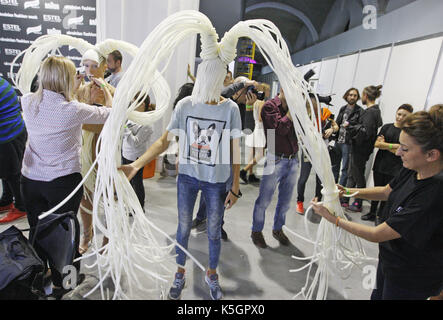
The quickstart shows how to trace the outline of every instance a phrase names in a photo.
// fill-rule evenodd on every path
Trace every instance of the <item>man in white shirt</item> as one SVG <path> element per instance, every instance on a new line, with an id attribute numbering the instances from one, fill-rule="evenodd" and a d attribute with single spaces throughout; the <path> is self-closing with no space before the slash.
<path id="1" fill-rule="evenodd" d="M 108 55 L 107 59 L 107 63 L 108 71 L 112 74 L 105 79 L 105 80 L 114 87 L 116 88 L 123 75 L 122 66 L 121 68 L 123 58 L 121 52 L 117 50 L 115 50 Z"/>

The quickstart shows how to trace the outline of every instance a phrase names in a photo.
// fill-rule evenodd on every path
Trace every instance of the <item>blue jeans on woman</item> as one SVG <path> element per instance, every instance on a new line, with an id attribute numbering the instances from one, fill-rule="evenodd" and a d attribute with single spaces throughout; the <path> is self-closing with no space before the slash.
<path id="1" fill-rule="evenodd" d="M 204 197 L 207 210 L 207 230 L 209 245 L 209 269 L 216 269 L 218 265 L 221 246 L 221 224 L 223 216 L 226 191 L 226 183 L 211 183 L 205 182 L 184 174 L 179 174 L 177 182 L 178 225 L 176 239 L 178 243 L 186 249 L 188 248 L 188 241 L 191 229 L 193 212 L 198 192 L 201 190 L 201 197 Z M 176 245 L 176 250 L 177 256 L 176 261 L 179 266 L 184 267 L 186 260 L 186 254 Z"/>
<path id="2" fill-rule="evenodd" d="M 285 223 L 286 213 L 289 210 L 293 193 L 297 180 L 298 157 L 289 159 L 276 156 L 268 152 L 263 174 L 260 185 L 259 195 L 255 203 L 253 214 L 253 220 L 252 231 L 256 232 L 260 232 L 264 229 L 265 216 L 265 212 L 272 200 L 275 191 L 278 184 L 278 200 L 274 220 L 273 230 L 281 230 Z"/>

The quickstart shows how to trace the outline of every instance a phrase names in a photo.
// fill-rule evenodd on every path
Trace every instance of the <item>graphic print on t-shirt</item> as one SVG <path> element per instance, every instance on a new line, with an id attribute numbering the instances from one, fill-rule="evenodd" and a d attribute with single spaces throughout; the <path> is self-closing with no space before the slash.
<path id="1" fill-rule="evenodd" d="M 221 140 L 223 131 L 227 122 L 225 121 L 210 119 L 199 118 L 188 116 L 186 121 L 187 141 L 187 151 L 186 158 L 194 162 L 211 166 L 215 166 L 219 147 Z"/>

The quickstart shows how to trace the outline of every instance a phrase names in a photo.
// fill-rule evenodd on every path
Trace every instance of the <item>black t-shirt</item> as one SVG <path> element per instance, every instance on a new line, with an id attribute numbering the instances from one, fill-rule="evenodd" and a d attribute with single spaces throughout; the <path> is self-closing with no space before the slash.
<path id="1" fill-rule="evenodd" d="M 392 190 L 384 209 L 383 217 L 387 217 L 386 223 L 402 236 L 401 238 L 379 243 L 379 258 L 385 275 L 402 287 L 415 290 L 435 290 L 437 295 L 443 287 L 443 204 L 442 200 L 443 190 L 443 172 L 433 177 L 421 180 L 417 180 L 415 171 L 402 168 L 400 172 L 389 184 Z"/>
<path id="2" fill-rule="evenodd" d="M 402 163 L 401 158 L 387 150 L 378 150 L 373 167 L 373 171 L 379 172 L 387 175 L 394 176 L 400 171 L 403 166 Z M 380 129 L 379 136 L 383 135 L 385 138 L 385 142 L 388 143 L 399 144 L 399 137 L 401 132 L 400 128 L 395 127 L 393 123 L 386 124 Z"/>

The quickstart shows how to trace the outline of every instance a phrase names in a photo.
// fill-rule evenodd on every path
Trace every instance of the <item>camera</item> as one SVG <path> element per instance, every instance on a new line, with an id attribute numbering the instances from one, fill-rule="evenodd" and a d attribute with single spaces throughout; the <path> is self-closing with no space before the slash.
<path id="1" fill-rule="evenodd" d="M 250 92 L 256 95 L 258 100 L 264 100 L 265 98 L 265 93 L 262 91 L 257 91 L 254 86 L 250 86 L 247 88 L 247 92 Z"/>
<path id="2" fill-rule="evenodd" d="M 304 75 L 304 79 L 307 83 L 310 79 L 310 77 L 311 79 L 314 74 L 315 76 L 315 71 L 312 69 L 311 69 Z"/>

